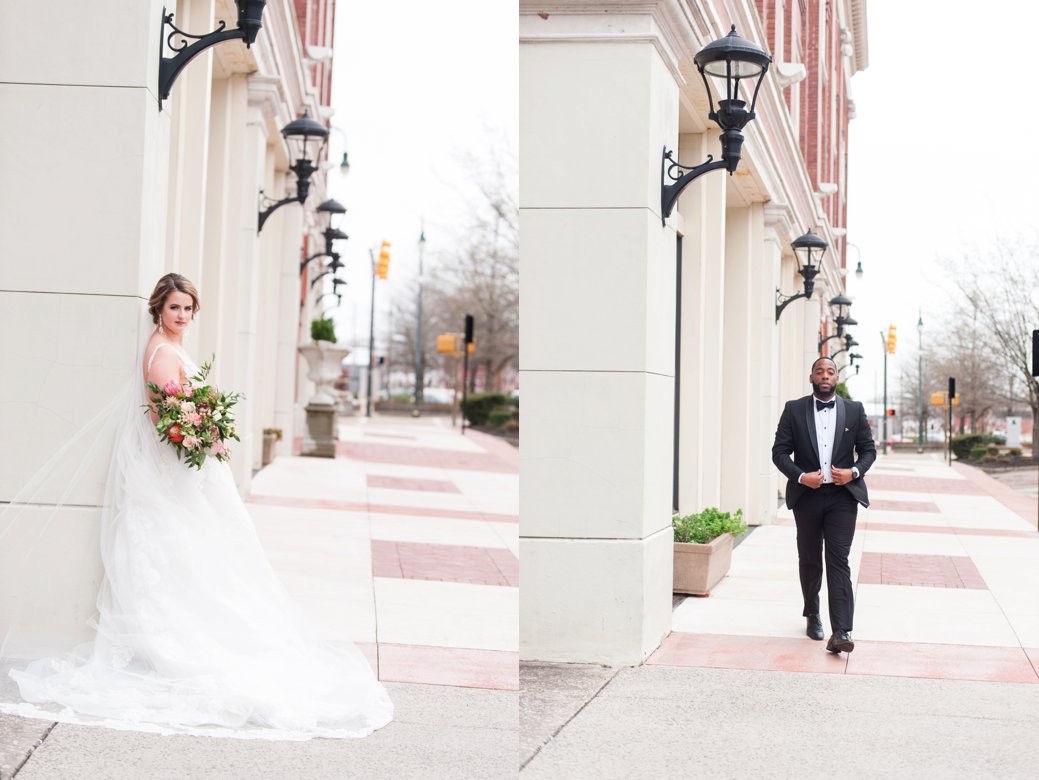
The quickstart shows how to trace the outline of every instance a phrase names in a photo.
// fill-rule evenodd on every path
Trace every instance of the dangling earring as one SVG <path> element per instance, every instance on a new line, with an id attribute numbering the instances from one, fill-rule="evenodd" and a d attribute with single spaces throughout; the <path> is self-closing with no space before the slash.
<path id="1" fill-rule="evenodd" d="M 164 335 L 164 330 L 161 315 L 160 315 L 159 319 L 158 328 L 158 332 L 160 335 Z"/>

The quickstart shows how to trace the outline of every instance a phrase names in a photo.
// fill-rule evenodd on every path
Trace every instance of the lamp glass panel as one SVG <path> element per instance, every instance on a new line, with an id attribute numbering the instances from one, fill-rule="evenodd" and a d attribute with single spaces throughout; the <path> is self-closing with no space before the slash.
<path id="1" fill-rule="evenodd" d="M 751 62 L 736 60 L 731 60 L 733 77 L 743 78 L 752 78 L 760 74 L 763 69 L 761 65 Z M 726 60 L 718 60 L 707 64 L 703 68 L 708 75 L 723 78 L 727 76 Z"/>

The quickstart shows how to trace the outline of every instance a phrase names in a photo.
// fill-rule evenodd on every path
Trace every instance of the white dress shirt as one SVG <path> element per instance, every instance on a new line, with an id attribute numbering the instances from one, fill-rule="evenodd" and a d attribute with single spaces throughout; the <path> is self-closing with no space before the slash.
<path id="1" fill-rule="evenodd" d="M 824 485 L 833 482 L 831 468 L 832 454 L 834 446 L 836 423 L 836 402 L 834 397 L 834 407 L 819 409 L 817 404 L 813 403 L 813 407 L 817 440 L 817 445 Z M 813 397 L 813 401 L 822 399 Z"/>
<path id="2" fill-rule="evenodd" d="M 834 407 L 819 409 L 815 401 L 820 400 L 813 395 L 813 409 L 820 464 L 824 484 L 833 484 L 833 478 L 831 469 L 836 430 L 836 396 L 833 397 Z M 857 467 L 852 466 L 853 479 L 860 477 Z M 801 483 L 801 476 L 797 481 Z"/>

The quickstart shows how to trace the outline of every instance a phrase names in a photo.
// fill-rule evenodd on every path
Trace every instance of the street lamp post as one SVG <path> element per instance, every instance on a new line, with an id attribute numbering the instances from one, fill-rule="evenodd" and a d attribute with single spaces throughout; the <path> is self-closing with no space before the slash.
<path id="1" fill-rule="evenodd" d="M 918 342 L 918 442 L 917 453 L 924 453 L 924 404 L 922 386 L 922 332 L 923 328 L 922 315 L 922 310 L 918 318 L 917 326 L 919 339 Z"/>
<path id="2" fill-rule="evenodd" d="M 424 229 L 420 232 L 419 245 L 418 290 L 415 354 L 415 389 L 414 406 L 412 415 L 417 418 L 420 414 L 420 406 L 423 394 L 422 315 L 423 293 L 423 259 L 425 240 Z"/>
<path id="3" fill-rule="evenodd" d="M 887 337 L 883 331 L 880 332 L 883 348 L 883 398 L 882 419 L 882 453 L 886 455 L 888 451 L 888 413 L 887 409 L 888 377 L 888 358 L 889 350 Z"/>

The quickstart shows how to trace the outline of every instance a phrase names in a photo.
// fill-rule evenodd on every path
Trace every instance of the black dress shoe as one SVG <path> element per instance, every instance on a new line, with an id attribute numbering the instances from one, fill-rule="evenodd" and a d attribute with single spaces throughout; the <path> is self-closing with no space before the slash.
<path id="1" fill-rule="evenodd" d="M 807 616 L 807 622 L 806 635 L 810 638 L 816 640 L 820 640 L 824 639 L 824 629 L 818 614 L 817 614 Z"/>
<path id="2" fill-rule="evenodd" d="M 849 652 L 853 651 L 855 646 L 849 632 L 845 631 L 839 631 L 832 634 L 826 645 L 826 650 L 837 655 L 841 652 Z"/>

